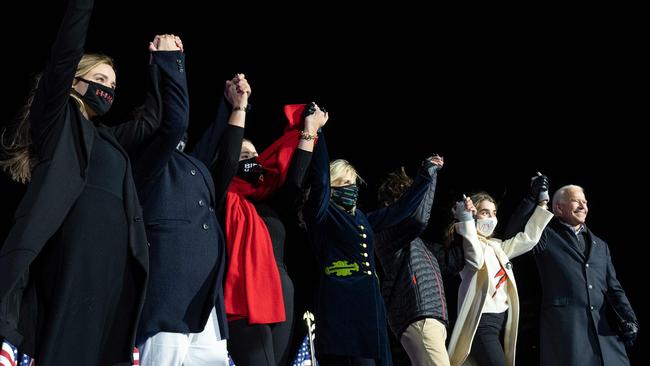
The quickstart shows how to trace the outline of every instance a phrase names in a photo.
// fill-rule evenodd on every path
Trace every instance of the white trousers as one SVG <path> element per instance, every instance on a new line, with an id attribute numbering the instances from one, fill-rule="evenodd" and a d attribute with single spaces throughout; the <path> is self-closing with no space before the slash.
<path id="1" fill-rule="evenodd" d="M 144 344 L 139 347 L 140 355 L 140 365 L 145 366 L 202 366 L 206 365 L 215 366 L 229 366 L 226 339 L 222 340 L 214 307 L 210 315 L 204 330 L 200 333 L 178 333 L 160 332 L 147 339 Z"/>

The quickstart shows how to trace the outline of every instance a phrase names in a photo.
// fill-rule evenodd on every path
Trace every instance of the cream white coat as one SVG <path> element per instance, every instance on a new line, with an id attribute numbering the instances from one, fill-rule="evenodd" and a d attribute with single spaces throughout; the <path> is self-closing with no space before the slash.
<path id="1" fill-rule="evenodd" d="M 466 264 L 460 274 L 462 281 L 459 288 L 458 301 L 459 306 L 458 315 L 450 340 L 448 352 L 452 366 L 477 364 L 468 357 L 474 336 L 477 329 L 488 292 L 490 288 L 494 289 L 496 284 L 489 277 L 484 255 L 487 245 L 491 246 L 508 276 L 507 293 L 509 307 L 504 339 L 504 350 L 508 366 L 514 366 L 519 316 L 519 305 L 517 288 L 511 265 L 507 265 L 510 259 L 514 258 L 531 250 L 540 239 L 542 232 L 553 216 L 548 210 L 537 207 L 525 227 L 524 231 L 519 233 L 514 237 L 504 241 L 494 238 L 487 239 L 478 236 L 474 220 L 456 223 L 455 228 L 457 233 L 463 237 L 463 246 Z"/>

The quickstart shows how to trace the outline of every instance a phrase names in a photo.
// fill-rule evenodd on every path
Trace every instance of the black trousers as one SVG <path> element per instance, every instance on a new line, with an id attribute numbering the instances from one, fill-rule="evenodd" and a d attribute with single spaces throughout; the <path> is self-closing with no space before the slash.
<path id="1" fill-rule="evenodd" d="M 249 325 L 247 319 L 238 320 L 229 322 L 229 331 L 228 350 L 237 366 L 283 366 L 292 361 L 293 355 L 291 354 L 290 343 L 293 330 L 293 316 L 294 308 L 293 304 L 294 292 L 293 284 L 288 276 L 281 270 L 281 277 L 286 317 L 286 321 L 273 324 L 259 324 Z"/>
<path id="2" fill-rule="evenodd" d="M 505 354 L 503 348 L 502 342 L 505 325 L 507 318 L 507 311 L 502 313 L 482 313 L 480 321 L 476 333 L 473 340 L 470 355 L 477 363 L 480 366 L 506 366 Z"/>

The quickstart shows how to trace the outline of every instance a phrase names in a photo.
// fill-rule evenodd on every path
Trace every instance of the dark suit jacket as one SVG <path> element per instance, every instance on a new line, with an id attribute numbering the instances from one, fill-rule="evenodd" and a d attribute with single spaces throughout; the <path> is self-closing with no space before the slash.
<path id="1" fill-rule="evenodd" d="M 225 263 L 225 245 L 222 232 L 215 213 L 215 206 L 225 194 L 225 186 L 216 198 L 212 176 L 206 166 L 212 162 L 222 129 L 210 125 L 208 132 L 189 155 L 176 149 L 188 125 L 189 105 L 184 69 L 184 55 L 179 52 L 162 53 L 156 52 L 153 57 L 160 66 L 163 76 L 163 122 L 152 140 L 134 156 L 134 174 L 144 211 L 147 233 L 150 243 L 150 275 L 147 290 L 147 297 L 139 326 L 138 345 L 159 332 L 188 333 L 199 333 L 204 329 L 212 308 L 216 308 L 222 337 L 227 338 L 227 325 L 223 300 L 223 275 Z M 227 123 L 218 119 L 213 125 Z"/>
<path id="2" fill-rule="evenodd" d="M 15 221 L 0 252 L 0 266 L 4 274 L 0 277 L 0 335 L 19 346 L 25 336 L 24 352 L 30 353 L 35 331 L 33 326 L 36 318 L 36 298 L 23 293 L 28 281 L 28 268 L 50 238 L 58 229 L 85 186 L 89 155 L 93 145 L 95 127 L 83 117 L 77 104 L 69 95 L 77 64 L 82 56 L 86 32 L 92 9 L 92 0 L 77 0 L 70 3 L 41 81 L 31 109 L 31 123 L 33 143 L 40 162 L 33 170 L 31 181 L 24 196 L 15 213 Z M 150 136 L 158 126 L 160 115 L 160 95 L 158 89 L 157 68 L 151 67 L 149 88 L 143 115 L 137 120 L 111 128 L 101 128 L 100 132 L 123 147 L 125 154 Z M 140 307 L 143 303 L 148 263 L 147 243 L 141 210 L 128 161 L 124 186 L 124 205 L 128 221 L 129 243 L 130 250 L 138 265 L 140 297 Z"/>

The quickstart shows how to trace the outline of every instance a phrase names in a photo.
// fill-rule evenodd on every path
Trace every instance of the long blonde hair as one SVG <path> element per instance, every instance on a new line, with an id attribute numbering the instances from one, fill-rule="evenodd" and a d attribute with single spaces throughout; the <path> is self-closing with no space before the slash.
<path id="1" fill-rule="evenodd" d="M 29 182 L 31 178 L 31 172 L 33 168 L 37 163 L 37 159 L 32 149 L 30 114 L 30 110 L 42 75 L 40 74 L 35 77 L 27 99 L 25 104 L 20 110 L 14 122 L 10 128 L 4 128 L 0 136 L 1 157 L 0 158 L 0 168 L 10 175 L 13 180 L 23 184 Z M 101 64 L 106 64 L 115 68 L 113 59 L 103 54 L 85 54 L 81 59 L 77 67 L 75 74 L 75 78 L 85 75 L 95 67 Z M 71 96 L 79 106 L 80 110 L 85 114 L 85 105 L 79 96 L 72 92 Z"/>

